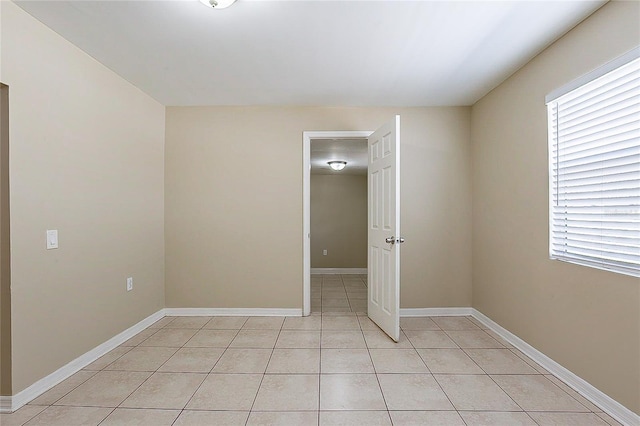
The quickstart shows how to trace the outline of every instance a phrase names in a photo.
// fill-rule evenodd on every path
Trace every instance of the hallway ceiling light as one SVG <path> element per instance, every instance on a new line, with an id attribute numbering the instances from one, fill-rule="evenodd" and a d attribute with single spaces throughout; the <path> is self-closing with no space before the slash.
<path id="1" fill-rule="evenodd" d="M 217 9 L 223 9 L 228 7 L 232 5 L 236 0 L 199 0 L 201 3 L 209 7 Z"/>
<path id="2" fill-rule="evenodd" d="M 347 162 L 345 161 L 329 161 L 328 164 L 334 171 L 339 171 L 343 170 L 346 166 Z"/>

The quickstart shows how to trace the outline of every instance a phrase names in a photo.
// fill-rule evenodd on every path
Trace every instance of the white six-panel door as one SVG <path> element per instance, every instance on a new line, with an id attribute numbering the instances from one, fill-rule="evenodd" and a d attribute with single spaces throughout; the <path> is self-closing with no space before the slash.
<path id="1" fill-rule="evenodd" d="M 368 316 L 373 321 L 395 341 L 399 341 L 399 306 L 400 284 L 400 265 L 399 248 L 401 240 L 400 231 L 399 151 L 400 137 L 400 115 L 374 132 L 368 139 L 368 204 Z"/>

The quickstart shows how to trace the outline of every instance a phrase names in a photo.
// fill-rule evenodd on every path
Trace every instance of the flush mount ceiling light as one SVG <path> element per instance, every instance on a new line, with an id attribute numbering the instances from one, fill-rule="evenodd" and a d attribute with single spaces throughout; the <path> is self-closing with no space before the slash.
<path id="1" fill-rule="evenodd" d="M 334 171 L 339 171 L 343 170 L 346 166 L 347 162 L 345 161 L 329 161 L 328 164 Z"/>
<path id="2" fill-rule="evenodd" d="M 236 0 L 199 0 L 201 3 L 209 7 L 217 9 L 223 9 L 228 7 L 232 5 Z"/>

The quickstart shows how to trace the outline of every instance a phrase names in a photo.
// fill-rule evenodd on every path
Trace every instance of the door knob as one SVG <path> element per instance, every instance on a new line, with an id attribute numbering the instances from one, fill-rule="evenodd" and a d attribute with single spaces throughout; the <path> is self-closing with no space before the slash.
<path id="1" fill-rule="evenodd" d="M 406 240 L 402 237 L 400 237 L 395 241 L 398 243 L 404 243 L 405 241 Z"/>
<path id="2" fill-rule="evenodd" d="M 394 244 L 395 242 L 396 241 L 394 236 L 390 236 L 392 237 L 387 237 L 385 240 L 386 243 L 390 244 Z"/>

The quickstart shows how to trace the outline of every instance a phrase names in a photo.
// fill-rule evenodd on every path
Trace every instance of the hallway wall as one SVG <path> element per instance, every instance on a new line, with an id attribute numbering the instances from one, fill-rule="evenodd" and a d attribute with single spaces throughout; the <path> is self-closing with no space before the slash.
<path id="1" fill-rule="evenodd" d="M 310 181 L 310 228 L 311 268 L 367 268 L 367 190 L 367 175 L 336 175 L 311 174 Z M 327 249 L 327 256 L 323 255 L 323 249 Z"/>

